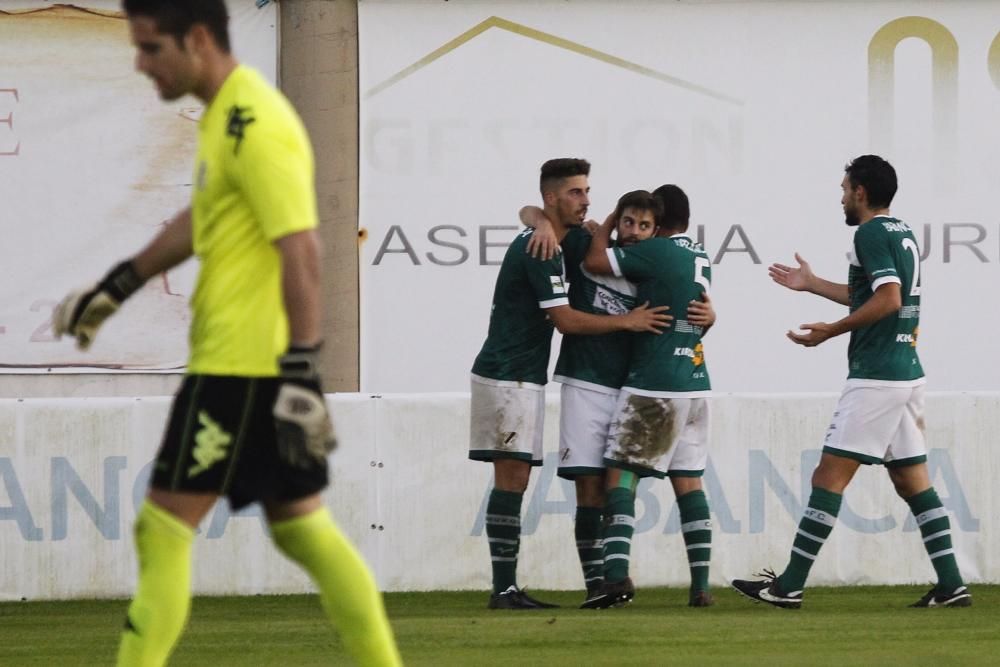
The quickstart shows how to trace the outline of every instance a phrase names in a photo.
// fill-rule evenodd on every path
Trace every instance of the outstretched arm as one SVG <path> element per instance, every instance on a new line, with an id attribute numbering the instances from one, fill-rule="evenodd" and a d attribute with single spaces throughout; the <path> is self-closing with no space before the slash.
<path id="1" fill-rule="evenodd" d="M 848 286 L 844 284 L 836 283 L 820 278 L 813 273 L 809 264 L 796 252 L 794 257 L 800 266 L 793 267 L 777 263 L 771 265 L 768 269 L 768 273 L 773 281 L 795 291 L 807 291 L 833 301 L 842 305 L 850 305 Z"/>
<path id="2" fill-rule="evenodd" d="M 176 215 L 144 249 L 131 259 L 124 261 L 113 267 L 97 285 L 91 288 L 71 292 L 59 303 L 53 312 L 53 330 L 57 338 L 65 334 L 73 336 L 79 349 L 86 350 L 92 343 L 100 326 L 133 294 L 150 278 L 181 263 L 193 254 L 193 249 L 190 208 L 185 208 Z"/>
<path id="3" fill-rule="evenodd" d="M 808 347 L 816 346 L 831 338 L 872 324 L 899 311 L 902 304 L 900 283 L 889 283 L 881 285 L 866 303 L 848 316 L 834 323 L 815 323 L 803 324 L 798 327 L 808 333 L 800 334 L 790 331 L 786 334 L 789 339 L 798 344 Z"/>
<path id="4" fill-rule="evenodd" d="M 137 273 L 144 281 L 170 269 L 188 259 L 193 253 L 192 221 L 190 208 L 185 208 L 173 217 L 155 238 L 131 260 Z"/>

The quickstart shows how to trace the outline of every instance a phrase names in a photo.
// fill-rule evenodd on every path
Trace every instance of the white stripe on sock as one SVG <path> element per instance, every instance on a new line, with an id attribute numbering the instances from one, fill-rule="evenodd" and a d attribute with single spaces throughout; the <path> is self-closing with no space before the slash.
<path id="1" fill-rule="evenodd" d="M 520 527 L 521 521 L 519 516 L 515 516 L 495 514 L 486 514 L 485 519 L 485 523 L 490 525 L 509 526 L 515 526 Z"/>
<path id="2" fill-rule="evenodd" d="M 682 532 L 685 533 L 700 530 L 711 530 L 712 525 L 710 520 L 695 520 L 697 521 L 688 522 L 681 525 Z"/>
<path id="3" fill-rule="evenodd" d="M 816 555 L 810 554 L 798 548 L 793 546 L 791 550 L 793 552 L 812 561 L 816 560 Z"/>
<path id="4" fill-rule="evenodd" d="M 916 522 L 918 526 L 938 518 L 945 517 L 947 516 L 947 512 L 944 507 L 937 507 L 939 508 L 934 508 L 915 516 Z"/>
<path id="5" fill-rule="evenodd" d="M 711 548 L 711 543 L 699 543 L 697 544 L 692 544 L 687 546 L 686 549 L 690 551 L 696 549 L 706 549 Z"/>
<path id="6" fill-rule="evenodd" d="M 954 549 L 950 548 L 936 552 L 930 555 L 931 560 L 948 555 L 954 554 Z"/>
<path id="7" fill-rule="evenodd" d="M 836 517 L 826 511 L 816 509 L 808 506 L 803 513 L 803 517 L 822 524 L 832 527 L 835 525 Z"/>
<path id="8" fill-rule="evenodd" d="M 805 531 L 797 528 L 797 534 L 807 538 L 822 545 L 826 542 L 825 538 L 821 538 Z"/>
<path id="9" fill-rule="evenodd" d="M 617 514 L 610 517 L 610 525 L 614 526 L 617 525 L 623 525 L 627 526 L 634 527 L 635 522 L 635 518 L 632 516 L 621 514 Z"/>
<path id="10" fill-rule="evenodd" d="M 923 538 L 923 542 L 925 543 L 943 536 L 950 535 L 950 529 L 947 529 L 934 533 Z"/>

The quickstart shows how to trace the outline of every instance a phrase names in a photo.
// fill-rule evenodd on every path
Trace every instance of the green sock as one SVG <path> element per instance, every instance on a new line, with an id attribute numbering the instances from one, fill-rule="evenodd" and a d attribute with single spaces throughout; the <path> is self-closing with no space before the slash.
<path id="1" fill-rule="evenodd" d="M 804 510 L 792 548 L 789 564 L 777 580 L 778 587 L 784 594 L 796 594 L 801 593 L 811 567 L 817 556 L 820 549 L 833 529 L 842 501 L 842 495 L 834 493 L 818 487 L 813 487 L 807 508 Z"/>
<path id="2" fill-rule="evenodd" d="M 634 532 L 635 512 L 635 491 L 630 488 L 617 487 L 608 491 L 605 510 L 605 527 L 603 544 L 604 560 L 604 581 L 615 583 L 623 580 L 629 576 L 631 541 Z"/>
<path id="3" fill-rule="evenodd" d="M 382 598 L 370 571 L 359 553 L 340 531 L 326 508 L 322 507 L 306 515 L 270 524 L 273 540 L 284 554 L 307 571 L 319 589 L 322 605 L 330 622 L 337 628 L 348 651 L 359 665 L 374 667 L 398 666 L 402 664 L 384 608 Z"/>
<path id="4" fill-rule="evenodd" d="M 602 545 L 602 528 L 603 512 L 601 508 L 579 506 L 577 510 L 575 522 L 575 537 L 577 549 L 582 568 L 585 584 L 588 589 L 592 588 L 595 584 L 603 579 L 603 571 L 604 563 Z"/>
<path id="5" fill-rule="evenodd" d="M 681 527 L 691 574 L 691 591 L 707 591 L 709 587 L 708 582 L 711 551 L 712 534 L 708 501 L 703 491 L 697 490 L 685 494 L 677 498 L 682 526 Z"/>
<path id="6" fill-rule="evenodd" d="M 166 663 L 185 626 L 190 607 L 191 547 L 195 533 L 192 528 L 169 512 L 146 500 L 140 509 L 134 528 L 136 549 L 139 563 L 139 575 L 136 593 L 128 609 L 125 629 L 122 634 L 117 659 L 118 666 L 146 665 L 162 665 Z"/>
<path id="7" fill-rule="evenodd" d="M 954 553 L 951 537 L 950 520 L 935 490 L 932 487 L 906 499 L 920 529 L 925 547 L 938 578 L 938 587 L 951 592 L 964 585 Z"/>
<path id="8" fill-rule="evenodd" d="M 492 566 L 493 592 L 498 593 L 505 591 L 511 586 L 516 586 L 516 571 L 520 537 L 520 516 L 523 494 L 495 489 L 491 491 L 487 507 L 485 521 Z"/>

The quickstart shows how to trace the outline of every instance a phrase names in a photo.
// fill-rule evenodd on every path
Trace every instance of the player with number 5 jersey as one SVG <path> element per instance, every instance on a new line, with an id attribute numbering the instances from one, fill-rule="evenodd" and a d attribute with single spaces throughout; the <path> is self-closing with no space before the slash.
<path id="1" fill-rule="evenodd" d="M 703 248 L 685 233 L 679 232 L 666 237 L 656 237 L 630 247 L 609 248 L 607 255 L 614 275 L 637 283 L 639 301 L 668 306 L 672 313 L 685 314 L 690 302 L 700 300 L 703 293 L 708 293 L 711 277 L 710 261 Z M 670 329 L 660 336 L 641 334 L 635 336 L 629 370 L 623 389 L 637 395 L 668 398 L 691 397 L 707 394 L 711 388 L 701 340 L 703 329 L 692 324 L 683 316 L 678 316 Z"/>

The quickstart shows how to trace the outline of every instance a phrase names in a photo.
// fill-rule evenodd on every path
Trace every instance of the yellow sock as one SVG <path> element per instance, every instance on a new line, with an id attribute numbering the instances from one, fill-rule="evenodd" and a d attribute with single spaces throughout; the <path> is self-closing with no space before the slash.
<path id="1" fill-rule="evenodd" d="M 275 543 L 285 555 L 303 567 L 310 575 L 320 590 L 322 605 L 329 619 L 339 631 L 348 650 L 362 667 L 378 667 L 397 666 L 402 664 L 384 608 L 381 595 L 367 566 L 358 552 L 339 530 L 326 508 L 321 508 L 307 515 L 271 524 L 272 535 Z"/>
<path id="2" fill-rule="evenodd" d="M 191 545 L 194 538 L 194 530 L 181 520 L 147 500 L 141 508 L 136 520 L 134 532 L 140 570 L 136 593 L 129 607 L 125 629 L 122 635 L 117 662 L 118 666 L 157 666 L 165 664 L 186 623 L 190 607 Z"/>

